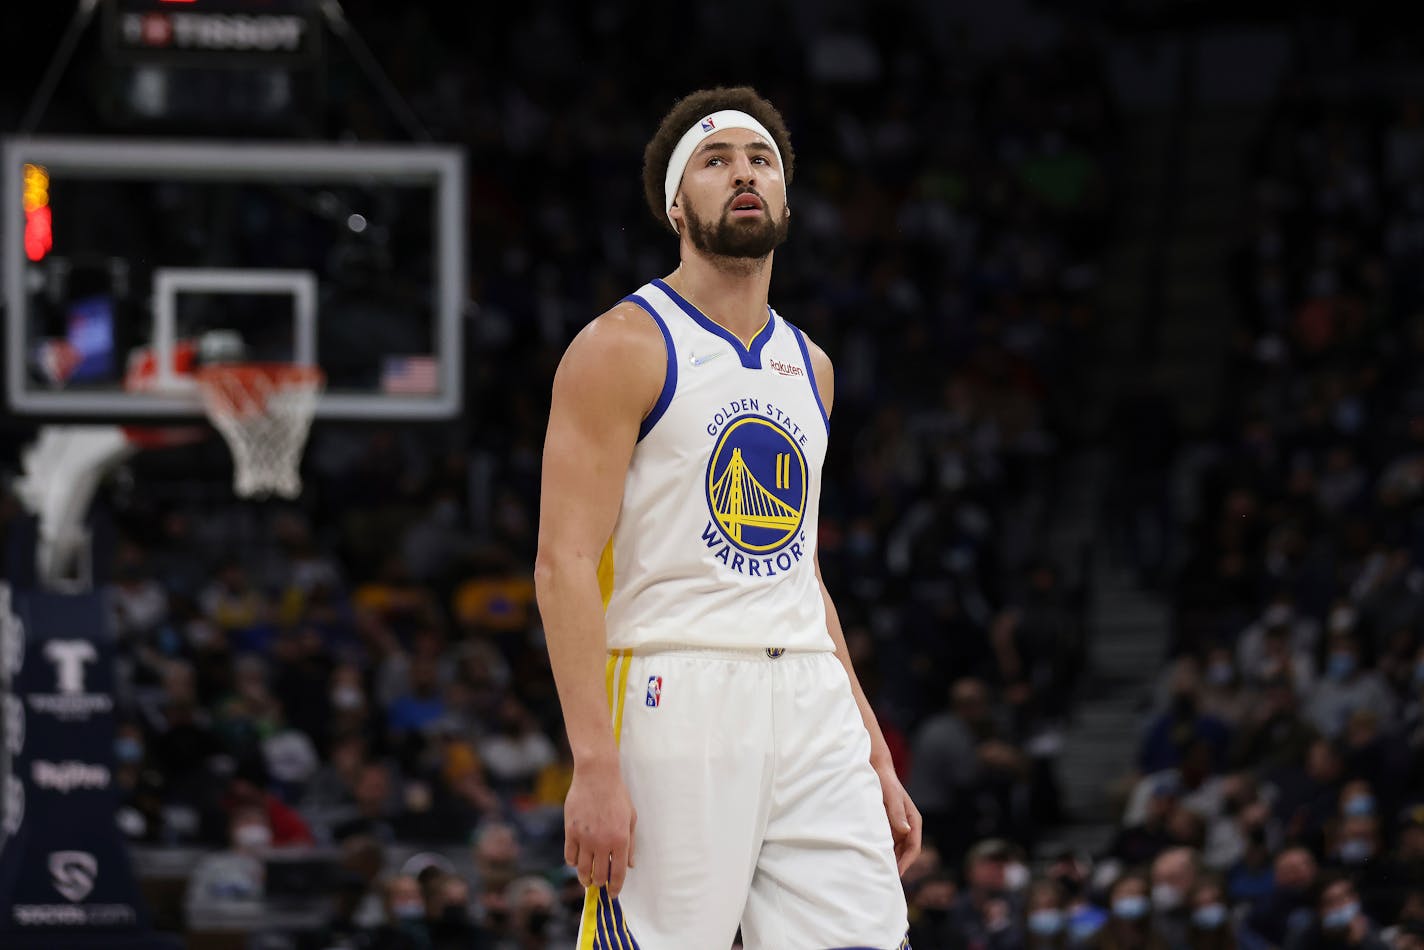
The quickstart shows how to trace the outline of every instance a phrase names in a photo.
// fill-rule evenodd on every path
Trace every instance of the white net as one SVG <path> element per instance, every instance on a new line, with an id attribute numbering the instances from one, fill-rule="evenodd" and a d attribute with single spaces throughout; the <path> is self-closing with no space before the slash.
<path id="1" fill-rule="evenodd" d="M 238 364 L 209 366 L 198 371 L 197 375 L 207 415 L 227 442 L 234 459 L 234 491 L 243 498 L 275 494 L 294 499 L 301 491 L 299 464 L 325 376 L 313 367 L 288 365 Z"/>

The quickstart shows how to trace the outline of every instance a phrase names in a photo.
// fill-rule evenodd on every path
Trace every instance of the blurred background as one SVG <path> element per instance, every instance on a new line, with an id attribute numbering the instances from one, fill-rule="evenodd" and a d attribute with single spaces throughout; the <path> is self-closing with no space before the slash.
<path id="1" fill-rule="evenodd" d="M 926 824 L 926 850 L 905 879 L 916 948 L 1424 947 L 1424 59 L 1424 15 L 1371 5 L 1181 2 L 775 2 L 737 9 L 633 1 L 491 5 L 253 0 L 221 7 L 310 16 L 313 57 L 234 69 L 193 58 L 167 71 L 116 55 L 97 16 L 39 109 L 35 100 L 76 9 L 68 2 L 10 4 L 4 12 L 0 129 L 9 134 L 445 143 L 464 149 L 467 179 L 462 414 L 444 423 L 317 422 L 302 465 L 306 492 L 295 502 L 235 499 L 228 454 L 217 442 L 142 451 L 108 476 L 94 502 L 117 538 L 104 592 L 118 639 L 114 765 L 123 831 L 156 924 L 200 948 L 570 947 L 583 893 L 562 866 L 561 802 L 572 773 L 532 589 L 540 458 L 552 371 L 573 332 L 634 288 L 676 266 L 676 245 L 643 206 L 641 150 L 674 99 L 700 86 L 753 84 L 786 115 L 798 156 L 791 240 L 777 253 L 772 300 L 836 360 L 838 384 L 822 514 L 820 559 L 859 673 Z M 346 266 L 401 282 L 400 227 L 370 228 Z M 185 228 L 197 261 L 220 227 L 179 197 L 131 256 Z M 0 415 L 0 468 L 15 475 L 36 420 Z M 401 317 L 375 293 L 332 334 L 358 336 Z M 0 488 L 0 527 L 19 524 L 18 496 Z M 123 235 L 126 210 L 92 212 Z"/>

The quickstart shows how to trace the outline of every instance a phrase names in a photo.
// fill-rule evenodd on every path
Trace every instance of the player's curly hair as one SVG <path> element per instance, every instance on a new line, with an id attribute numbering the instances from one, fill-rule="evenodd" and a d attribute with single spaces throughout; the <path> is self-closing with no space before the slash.
<path id="1" fill-rule="evenodd" d="M 795 156 L 785 122 L 779 111 L 750 86 L 720 87 L 696 91 L 677 101 L 661 122 L 656 133 L 645 148 L 643 174 L 646 201 L 654 219 L 671 232 L 676 233 L 667 218 L 665 204 L 665 180 L 669 161 L 678 142 L 695 121 L 709 114 L 724 110 L 740 110 L 754 117 L 770 132 L 781 155 L 784 181 L 789 185 L 794 177 Z"/>

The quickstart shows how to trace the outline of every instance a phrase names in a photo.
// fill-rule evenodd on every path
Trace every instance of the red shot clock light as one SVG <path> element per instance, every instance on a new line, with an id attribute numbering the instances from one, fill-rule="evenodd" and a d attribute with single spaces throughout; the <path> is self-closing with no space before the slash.
<path id="1" fill-rule="evenodd" d="M 49 175 L 44 166 L 26 163 L 23 170 L 23 208 L 26 220 L 24 236 L 25 251 L 29 260 L 37 262 L 43 259 L 53 245 L 51 210 L 49 200 Z"/>

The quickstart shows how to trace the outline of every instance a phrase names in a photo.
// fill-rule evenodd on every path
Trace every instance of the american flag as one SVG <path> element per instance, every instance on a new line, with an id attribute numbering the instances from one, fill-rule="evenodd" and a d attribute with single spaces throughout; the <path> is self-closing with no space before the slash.
<path id="1" fill-rule="evenodd" d="M 383 393 L 397 395 L 433 395 L 438 390 L 438 364 L 433 356 L 388 356 L 384 358 L 381 384 Z"/>

